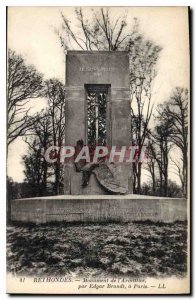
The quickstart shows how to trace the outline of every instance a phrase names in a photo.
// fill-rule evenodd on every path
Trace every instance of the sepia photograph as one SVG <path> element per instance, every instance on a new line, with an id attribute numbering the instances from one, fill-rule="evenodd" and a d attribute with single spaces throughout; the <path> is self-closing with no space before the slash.
<path id="1" fill-rule="evenodd" d="M 6 245 L 7 294 L 103 294 L 107 295 L 140 294 L 152 295 L 165 294 L 190 294 L 190 40 L 190 9 L 186 6 L 139 7 L 131 6 L 90 7 L 52 6 L 7 6 L 7 160 Z"/>

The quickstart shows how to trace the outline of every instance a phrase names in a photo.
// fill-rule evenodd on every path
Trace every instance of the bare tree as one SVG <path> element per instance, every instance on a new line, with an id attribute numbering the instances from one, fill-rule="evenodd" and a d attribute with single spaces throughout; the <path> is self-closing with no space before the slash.
<path id="1" fill-rule="evenodd" d="M 150 175 L 148 176 L 151 178 L 152 184 L 152 194 L 154 195 L 156 194 L 157 184 L 157 165 L 156 154 L 155 143 L 154 143 L 152 135 L 149 132 L 148 139 L 148 160 L 147 162 L 143 167 L 144 170 L 147 170 Z"/>
<path id="2" fill-rule="evenodd" d="M 169 154 L 172 147 L 170 140 L 171 129 L 170 122 L 162 122 L 159 120 L 158 124 L 152 129 L 148 131 L 147 137 L 148 139 L 148 162 L 142 167 L 149 172 L 152 182 L 152 192 L 154 195 L 157 194 L 163 196 L 168 196 L 168 184 L 169 162 Z"/>
<path id="3" fill-rule="evenodd" d="M 27 108 L 27 103 L 31 100 L 29 99 L 40 97 L 42 93 L 42 75 L 38 73 L 34 67 L 26 64 L 22 56 L 16 54 L 13 50 L 9 49 L 8 52 L 7 75 L 7 110 L 8 114 L 7 121 L 7 138 L 8 146 L 18 137 L 24 135 L 28 129 L 30 124 L 29 123 L 30 119 L 28 118 L 28 114 L 30 109 Z"/>
<path id="4" fill-rule="evenodd" d="M 161 49 L 162 48 L 150 41 L 145 39 L 143 35 L 139 33 L 138 23 L 135 19 L 135 24 L 132 35 L 129 41 L 128 47 L 130 60 L 130 82 L 131 104 L 132 126 L 132 142 L 138 146 L 139 150 L 139 155 L 141 150 L 145 143 L 148 134 L 149 124 L 152 114 L 153 109 L 153 105 L 151 102 L 153 86 L 153 81 L 156 76 L 156 67 L 159 56 Z M 135 192 L 140 193 L 141 185 L 141 176 L 142 166 L 140 162 L 133 165 L 134 176 L 136 177 L 135 184 Z"/>
<path id="5" fill-rule="evenodd" d="M 64 50 L 78 48 L 81 50 L 102 50 L 115 51 L 120 49 L 124 49 L 127 44 L 130 34 L 126 32 L 125 28 L 127 27 L 126 19 L 126 15 L 123 15 L 113 20 L 110 15 L 110 12 L 108 8 L 103 8 L 92 10 L 92 15 L 89 20 L 89 13 L 87 19 L 84 15 L 83 8 L 75 8 L 75 14 L 78 25 L 79 30 L 78 30 L 72 26 L 71 21 L 67 19 L 61 12 L 62 22 L 62 31 L 56 30 L 57 33 L 60 39 L 61 45 L 64 49 Z"/>
<path id="6" fill-rule="evenodd" d="M 160 179 L 160 185 L 159 189 L 160 191 L 160 195 L 164 196 L 168 196 L 168 178 L 169 158 L 169 154 L 172 147 L 172 146 L 169 139 L 171 132 L 171 130 L 170 123 L 168 122 L 157 125 L 155 128 L 154 138 L 154 142 L 156 146 L 155 158 L 158 166 Z"/>
<path id="7" fill-rule="evenodd" d="M 182 174 L 179 176 L 182 181 L 182 185 L 183 195 L 187 196 L 186 195 L 187 183 L 187 165 L 188 143 L 188 89 L 179 87 L 176 87 L 171 96 L 169 100 L 164 103 L 159 105 L 158 110 L 159 117 L 166 122 L 170 123 L 171 130 L 170 139 L 172 143 L 180 149 L 182 157 Z"/>
<path id="8" fill-rule="evenodd" d="M 45 170 L 43 162 L 41 155 L 41 150 L 38 144 L 37 145 L 38 142 L 36 138 L 30 143 L 29 144 L 29 148 L 27 154 L 26 154 L 22 157 L 25 168 L 24 172 L 25 176 L 25 180 L 29 185 L 29 190 L 30 188 L 29 194 L 31 194 L 31 196 L 41 196 L 45 195 L 46 191 L 46 181 L 44 180 L 44 176 Z"/>
<path id="9" fill-rule="evenodd" d="M 45 96 L 47 97 L 48 106 L 49 106 L 48 110 L 50 121 L 51 119 L 51 143 L 55 146 L 59 146 L 59 150 L 62 146 L 64 142 L 65 134 L 65 101 L 64 86 L 61 82 L 56 79 L 51 79 L 47 81 L 46 82 L 46 92 Z M 62 166 L 60 162 L 60 150 L 56 151 L 56 155 L 57 159 L 55 163 L 54 164 L 54 169 L 55 183 L 54 188 L 55 194 L 59 194 L 60 191 L 60 187 L 62 179 L 62 174 L 63 170 Z"/>
<path id="10" fill-rule="evenodd" d="M 48 178 L 51 177 L 52 173 L 51 169 L 49 165 L 44 158 L 43 155 L 47 149 L 50 145 L 51 138 L 52 134 L 52 126 L 51 121 L 49 117 L 49 113 L 48 108 L 38 113 L 33 117 L 28 117 L 33 119 L 33 121 L 30 120 L 31 126 L 28 131 L 24 139 L 24 140 L 28 145 L 28 154 L 23 156 L 23 160 L 25 167 L 24 173 L 26 178 L 25 179 L 28 183 L 32 184 L 37 190 L 37 196 L 46 195 L 47 191 L 47 186 Z"/>
<path id="11" fill-rule="evenodd" d="M 53 175 L 54 180 L 53 186 L 54 186 L 53 190 L 54 194 L 59 194 L 62 178 L 62 173 L 63 169 L 60 160 L 60 149 L 63 144 L 64 140 L 65 131 L 64 92 L 64 86 L 61 82 L 56 79 L 51 79 L 45 82 L 45 96 L 47 100 L 48 107 L 44 110 L 43 110 L 35 116 L 30 118 L 35 119 L 28 131 L 26 135 L 25 141 L 29 146 L 30 151 L 29 155 L 24 157 L 24 162 L 26 166 L 26 173 L 25 174 L 28 181 L 28 175 L 34 180 L 30 171 L 37 173 L 39 175 L 36 180 L 38 179 L 41 180 L 42 189 L 41 193 L 47 194 L 47 179 Z M 59 151 L 55 150 L 53 154 L 57 160 L 51 165 L 43 158 L 42 153 L 45 153 L 49 146 L 59 146 Z M 36 165 L 35 159 L 39 153 L 40 157 Z M 30 164 L 32 168 L 27 168 Z"/>
<path id="12" fill-rule="evenodd" d="M 181 183 L 182 188 L 184 184 L 183 173 L 183 168 L 180 166 L 182 166 L 182 162 L 181 160 L 183 159 L 180 159 L 180 161 L 177 159 L 173 159 L 170 155 L 170 159 L 172 163 L 174 171 L 172 172 L 177 175 L 178 175 Z"/>

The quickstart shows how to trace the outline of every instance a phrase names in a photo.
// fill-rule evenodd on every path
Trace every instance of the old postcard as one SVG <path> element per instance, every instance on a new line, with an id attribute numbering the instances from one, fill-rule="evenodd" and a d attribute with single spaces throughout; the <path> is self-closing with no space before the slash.
<path id="1" fill-rule="evenodd" d="M 7 293 L 62 294 L 190 294 L 190 187 L 189 178 L 190 154 L 190 82 L 189 7 L 13 7 L 7 7 Z"/>

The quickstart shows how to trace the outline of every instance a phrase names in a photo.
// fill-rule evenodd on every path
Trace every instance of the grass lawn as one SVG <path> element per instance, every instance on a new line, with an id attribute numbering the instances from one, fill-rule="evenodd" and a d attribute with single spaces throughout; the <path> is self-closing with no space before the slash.
<path id="1" fill-rule="evenodd" d="M 7 228 L 7 271 L 17 275 L 37 275 L 41 276 L 54 275 L 62 276 L 66 275 L 83 276 L 109 276 L 122 275 L 134 277 L 157 276 L 185 276 L 187 267 L 186 263 L 187 249 L 187 227 L 185 222 L 168 223 L 137 222 L 137 223 L 84 224 L 73 224 L 59 223 L 47 225 L 9 225 Z"/>

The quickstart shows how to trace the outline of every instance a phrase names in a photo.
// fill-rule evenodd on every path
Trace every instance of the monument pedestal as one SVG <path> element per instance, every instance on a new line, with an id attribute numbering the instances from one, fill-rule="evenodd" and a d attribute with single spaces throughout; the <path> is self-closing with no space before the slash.
<path id="1" fill-rule="evenodd" d="M 71 222 L 106 222 L 115 221 L 126 222 L 139 221 L 168 222 L 183 221 L 187 220 L 187 203 L 185 199 L 179 198 L 168 198 L 148 196 L 130 194 L 128 195 L 67 195 L 44 197 L 20 199 L 13 200 L 11 206 L 11 220 L 29 223 L 36 223 L 36 224 L 60 221 Z"/>

